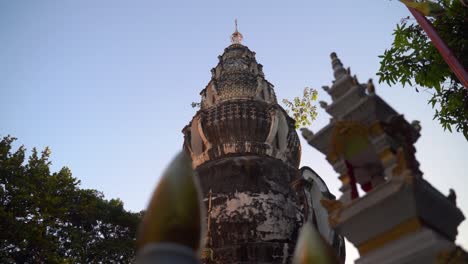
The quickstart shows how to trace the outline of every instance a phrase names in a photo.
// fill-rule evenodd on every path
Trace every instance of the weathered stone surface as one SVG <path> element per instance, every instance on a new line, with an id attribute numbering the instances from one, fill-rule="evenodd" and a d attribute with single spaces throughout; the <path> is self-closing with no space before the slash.
<path id="1" fill-rule="evenodd" d="M 277 193 L 281 193 L 286 194 L 292 191 L 290 184 L 298 175 L 298 169 L 287 165 L 280 161 L 269 157 L 253 156 L 243 156 L 239 157 L 228 157 L 207 163 L 195 169 L 199 175 L 200 182 L 205 196 L 209 190 L 216 193 L 227 193 L 242 192 L 267 193 L 271 191 Z"/>
<path id="2" fill-rule="evenodd" d="M 203 126 L 206 136 L 210 143 L 215 144 L 222 144 L 227 142 L 246 141 L 265 142 L 269 133 L 272 120 L 271 119 L 269 106 L 265 103 L 249 100 L 237 100 L 223 103 L 215 107 L 208 109 L 201 114 Z"/>
<path id="3" fill-rule="evenodd" d="M 273 87 L 265 78 L 261 65 L 256 62 L 254 53 L 241 44 L 233 44 L 220 56 L 218 65 L 212 69 L 212 78 L 201 94 L 201 108 L 195 115 L 190 123 L 183 129 L 185 150 L 190 154 L 202 188 L 207 209 L 207 231 L 204 263 L 290 263 L 299 230 L 306 218 L 304 212 L 314 216 L 316 228 L 325 230 L 323 234 L 335 247 L 337 239 L 327 226 L 327 215 L 323 214 L 324 208 L 316 216 L 319 200 L 314 205 L 308 200 L 316 190 L 309 190 L 307 196 L 304 189 L 298 190 L 291 187 L 293 182 L 299 182 L 302 175 L 298 168 L 300 162 L 301 148 L 294 121 L 277 102 Z M 341 254 L 343 249 L 340 243 L 336 247 Z M 320 195 L 314 197 L 323 197 L 319 189 Z"/>
<path id="4" fill-rule="evenodd" d="M 249 156 L 229 157 L 207 163 L 197 168 L 202 188 L 205 192 L 205 200 L 207 207 L 211 205 L 208 215 L 210 219 L 209 232 L 209 243 L 214 252 L 215 259 L 220 263 L 281 263 L 285 260 L 289 260 L 293 250 L 298 231 L 303 221 L 302 205 L 298 198 L 292 191 L 289 184 L 298 174 L 298 170 L 278 160 L 269 157 Z M 209 190 L 212 192 L 211 202 L 208 194 Z M 230 260 L 225 256 L 234 256 Z M 231 262 L 236 259 L 240 262 Z"/>
<path id="5" fill-rule="evenodd" d="M 300 148 L 299 139 L 295 130 L 294 122 L 278 104 L 271 84 L 265 80 L 261 65 L 256 62 L 254 53 L 241 44 L 234 44 L 225 49 L 224 55 L 219 57 L 219 63 L 212 71 L 212 79 L 202 93 L 201 108 L 196 114 L 190 124 L 183 129 L 185 137 L 184 148 L 191 154 L 193 165 L 199 177 L 208 211 L 207 221 L 208 225 L 207 247 L 213 259 L 205 259 L 205 263 L 288 263 L 293 252 L 299 229 L 304 219 L 302 202 L 289 185 L 299 176 Z"/>
<path id="6" fill-rule="evenodd" d="M 254 53 L 245 46 L 236 44 L 227 47 L 218 64 L 212 71 L 212 79 L 202 92 L 201 109 L 197 112 L 192 121 L 183 131 L 185 138 L 185 147 L 192 156 L 194 168 L 207 162 L 229 156 L 239 156 L 248 155 L 269 156 L 287 163 L 291 166 L 298 167 L 300 160 L 300 146 L 299 139 L 295 130 L 295 123 L 277 103 L 272 84 L 265 80 L 261 65 L 256 62 Z"/>

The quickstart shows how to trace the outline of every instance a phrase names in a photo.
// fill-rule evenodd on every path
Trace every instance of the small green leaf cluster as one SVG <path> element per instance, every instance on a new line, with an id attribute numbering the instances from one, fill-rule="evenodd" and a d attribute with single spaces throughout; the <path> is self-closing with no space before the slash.
<path id="1" fill-rule="evenodd" d="M 418 87 L 424 87 L 433 93 L 429 102 L 435 110 L 434 119 L 438 119 L 443 128 L 452 132 L 452 125 L 459 132 L 463 133 L 468 141 L 468 92 L 456 77 L 420 26 L 407 18 L 397 25 L 393 33 L 394 39 L 391 47 L 384 52 L 380 57 L 379 82 L 384 82 L 391 86 L 401 82 L 403 88 L 407 85 L 414 87 L 419 92 Z M 464 67 L 468 69 L 468 9 L 458 0 L 439 0 L 438 3 L 445 8 L 445 14 L 436 18 L 430 18 L 435 29 Z"/>
<path id="2" fill-rule="evenodd" d="M 22 146 L 12 152 L 12 145 L 16 138 L 8 136 L 0 139 L 0 263 L 129 263 L 134 259 L 136 230 L 141 218 L 141 213 L 134 213 L 126 211 L 121 200 L 117 199 L 105 200 L 102 193 L 95 190 L 79 188 L 80 181 L 73 177 L 70 170 L 66 166 L 57 172 L 50 172 L 50 151 L 48 147 L 40 153 L 34 148 L 30 157 L 26 159 L 26 149 Z"/>
<path id="3" fill-rule="evenodd" d="M 303 92 L 303 97 L 296 97 L 291 101 L 284 99 L 282 101 L 285 106 L 287 113 L 292 116 L 295 122 L 296 129 L 307 126 L 312 124 L 312 122 L 316 119 L 317 115 L 316 106 L 312 103 L 317 100 L 317 90 L 312 88 L 306 87 Z"/>

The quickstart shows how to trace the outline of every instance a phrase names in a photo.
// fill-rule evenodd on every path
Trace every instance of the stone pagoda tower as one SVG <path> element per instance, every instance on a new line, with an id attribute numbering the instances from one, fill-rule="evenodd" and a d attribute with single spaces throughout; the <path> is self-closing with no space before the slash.
<path id="1" fill-rule="evenodd" d="M 272 84 L 265 79 L 261 64 L 257 63 L 254 52 L 242 44 L 242 34 L 238 32 L 236 24 L 236 29 L 231 38 L 232 44 L 225 49 L 216 67 L 211 70 L 212 77 L 207 86 L 201 92 L 200 110 L 196 113 L 191 122 L 183 129 L 185 150 L 190 153 L 193 163 L 193 167 L 198 173 L 207 209 L 207 228 L 206 246 L 204 253 L 204 263 L 289 263 L 293 252 L 299 228 L 308 217 L 305 213 L 304 192 L 290 187 L 293 182 L 301 189 L 301 172 L 298 167 L 300 162 L 301 148 L 298 136 L 295 129 L 295 121 L 288 116 L 283 108 L 278 104 Z M 334 233 L 329 230 L 328 236 L 334 237 Z"/>
<path id="2" fill-rule="evenodd" d="M 335 79 L 331 87 L 323 86 L 324 90 L 331 96 L 331 103 L 320 102 L 321 106 L 332 116 L 330 123 L 316 133 L 303 129 L 303 135 L 309 144 L 325 155 L 328 161 L 339 175 L 342 185 L 341 189 L 342 194 L 338 201 L 322 201 L 329 211 L 329 220 L 331 225 L 357 247 L 361 257 L 355 262 L 360 264 L 375 263 L 466 263 L 466 253 L 454 244 L 458 226 L 464 219 L 464 215 L 456 205 L 456 195 L 452 189 L 448 196 L 442 194 L 423 178 L 415 154 L 414 144 L 420 135 L 421 126 L 418 121 L 409 122 L 375 93 L 375 88 L 371 80 L 366 84 L 359 83 L 356 76 L 352 76 L 349 68 L 345 69 L 334 52 L 331 56 Z M 360 196 L 358 188 L 363 189 Z"/>

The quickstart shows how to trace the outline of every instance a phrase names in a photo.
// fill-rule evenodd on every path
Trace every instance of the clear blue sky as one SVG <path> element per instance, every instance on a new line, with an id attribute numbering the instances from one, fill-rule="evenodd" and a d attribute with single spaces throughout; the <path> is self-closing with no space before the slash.
<path id="1" fill-rule="evenodd" d="M 181 148 L 183 140 L 181 129 L 189 122 L 195 111 L 189 104 L 199 100 L 199 92 L 210 81 L 210 71 L 229 42 L 235 17 L 239 19 L 239 30 L 244 34 L 244 43 L 257 53 L 257 60 L 263 64 L 267 79 L 275 85 L 278 98 L 291 98 L 300 94 L 305 86 L 319 88 L 319 100 L 331 101 L 319 86 L 331 84 L 332 76 L 329 55 L 333 50 L 362 82 L 374 78 L 379 66 L 378 55 L 391 45 L 392 31 L 398 21 L 410 13 L 397 1 L 198 1 L 118 1 L 114 0 L 50 1 L 15 1 L 0 1 L 0 136 L 10 134 L 19 138 L 18 143 L 30 148 L 50 146 L 54 170 L 67 165 L 85 188 L 102 190 L 107 198 L 121 197 L 126 208 L 136 211 L 143 210 L 163 168 Z M 466 213 L 468 207 L 468 194 L 462 190 L 466 187 L 466 142 L 460 134 L 443 132 L 437 122 L 432 120 L 433 111 L 427 103 L 429 92 L 416 93 L 414 89 L 376 85 L 378 93 L 409 120 L 421 120 L 422 136 L 416 145 L 418 158 L 425 178 L 446 194 L 451 186 L 457 190 L 459 205 Z M 327 182 L 334 193 L 338 194 L 339 182 L 335 173 L 321 154 L 303 142 L 302 164 L 313 167 Z M 315 132 L 328 122 L 329 117 L 321 108 L 318 119 L 311 128 Z M 468 247 L 468 225 L 462 224 L 458 241 Z M 350 259 L 356 254 L 350 251 Z"/>

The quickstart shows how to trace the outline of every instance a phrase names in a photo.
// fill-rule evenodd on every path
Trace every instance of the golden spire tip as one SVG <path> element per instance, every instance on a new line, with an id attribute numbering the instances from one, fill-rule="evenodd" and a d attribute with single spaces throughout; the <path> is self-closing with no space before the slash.
<path id="1" fill-rule="evenodd" d="M 231 43 L 234 44 L 241 44 L 242 40 L 243 40 L 243 36 L 238 30 L 237 18 L 236 20 L 235 18 L 235 31 L 231 36 Z"/>

